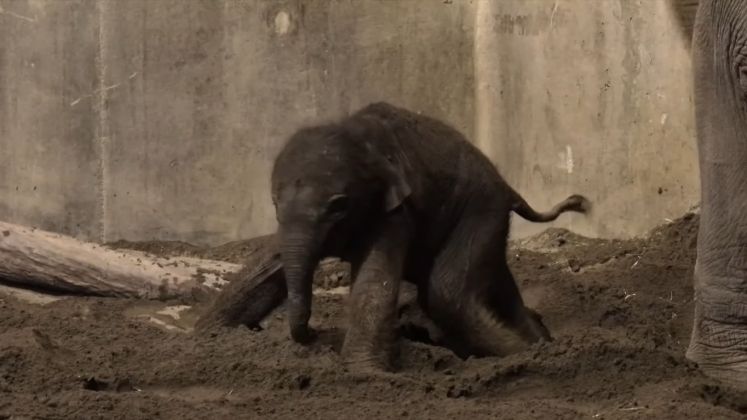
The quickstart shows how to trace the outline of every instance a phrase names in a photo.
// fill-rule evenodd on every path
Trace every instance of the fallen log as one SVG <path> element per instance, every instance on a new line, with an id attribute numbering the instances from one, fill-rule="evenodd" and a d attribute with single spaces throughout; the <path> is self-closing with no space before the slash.
<path id="1" fill-rule="evenodd" d="M 107 297 L 131 297 L 163 300 L 191 294 L 195 288 L 210 288 L 217 289 L 227 282 L 226 277 L 240 270 L 242 265 L 183 257 L 161 258 L 137 251 L 123 250 L 114 250 L 98 244 L 78 240 L 72 237 L 0 221 L 0 281 L 7 285 L 33 289 L 55 293 Z"/>
<path id="2" fill-rule="evenodd" d="M 242 270 L 229 276 L 229 284 L 225 286 L 204 313 L 199 317 L 194 327 L 194 333 L 199 334 L 211 331 L 217 327 L 236 327 L 242 325 L 252 328 L 260 328 L 260 322 L 276 308 L 281 305 L 287 296 L 287 289 L 279 250 L 274 236 L 248 260 Z"/>

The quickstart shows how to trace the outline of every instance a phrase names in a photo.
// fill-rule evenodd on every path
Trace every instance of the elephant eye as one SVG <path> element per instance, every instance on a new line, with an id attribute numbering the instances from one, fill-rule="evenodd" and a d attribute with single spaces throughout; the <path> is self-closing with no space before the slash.
<path id="1" fill-rule="evenodd" d="M 349 198 L 345 195 L 336 195 L 332 197 L 328 202 L 327 213 L 333 215 L 338 215 L 346 213 L 349 209 L 350 203 Z"/>

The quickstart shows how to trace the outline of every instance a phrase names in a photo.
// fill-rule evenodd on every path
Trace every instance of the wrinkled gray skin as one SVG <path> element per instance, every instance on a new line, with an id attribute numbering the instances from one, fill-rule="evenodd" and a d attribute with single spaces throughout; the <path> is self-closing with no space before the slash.
<path id="1" fill-rule="evenodd" d="M 383 103 L 375 103 L 336 123 L 302 129 L 291 137 L 276 159 L 272 174 L 272 194 L 278 221 L 278 234 L 288 293 L 288 315 L 292 340 L 308 344 L 316 335 L 308 324 L 311 312 L 312 276 L 319 260 L 333 255 L 351 263 L 353 283 L 349 303 L 350 324 L 341 354 L 348 365 L 391 371 L 397 353 L 395 329 L 400 278 L 418 285 L 418 304 L 443 332 L 449 347 L 462 357 L 512 354 L 550 336 L 537 313 L 526 308 L 505 259 L 511 210 L 531 221 L 552 221 L 565 211 L 585 212 L 591 204 L 583 196 L 573 195 L 546 213 L 537 213 L 505 183 L 492 163 L 457 131 L 443 122 Z"/>
<path id="2" fill-rule="evenodd" d="M 683 31 L 692 42 L 691 48 L 694 79 L 696 125 L 701 183 L 701 211 L 694 284 L 696 302 L 694 325 L 687 357 L 698 364 L 705 373 L 732 385 L 747 388 L 747 0 L 700 0 L 671 0 L 680 18 Z"/>

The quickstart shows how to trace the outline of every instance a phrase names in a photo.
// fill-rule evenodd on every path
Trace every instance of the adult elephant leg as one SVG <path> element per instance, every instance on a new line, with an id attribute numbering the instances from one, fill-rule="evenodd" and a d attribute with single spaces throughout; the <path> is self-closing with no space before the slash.
<path id="1" fill-rule="evenodd" d="M 343 344 L 342 355 L 345 364 L 357 370 L 393 371 L 393 362 L 397 355 L 396 346 L 397 335 L 395 329 L 398 313 L 397 307 L 400 281 L 402 276 L 410 234 L 409 223 L 403 209 L 401 208 L 388 215 L 386 220 L 371 229 L 372 237 L 364 240 L 365 246 L 354 262 L 352 272 L 354 276 L 349 299 L 349 320 L 350 325 Z"/>
<path id="2" fill-rule="evenodd" d="M 733 385 L 747 388 L 747 0 L 701 0 L 695 21 L 692 46 L 696 121 L 701 181 L 701 212 L 694 285 L 695 295 L 695 318 L 687 357 L 698 364 L 705 373 Z"/>

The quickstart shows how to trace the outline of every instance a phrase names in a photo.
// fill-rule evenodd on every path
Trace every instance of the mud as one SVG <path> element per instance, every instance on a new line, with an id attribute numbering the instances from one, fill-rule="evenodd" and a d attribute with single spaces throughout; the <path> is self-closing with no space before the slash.
<path id="1" fill-rule="evenodd" d="M 557 340 L 503 359 L 492 358 L 460 360 L 444 349 L 403 338 L 399 374 L 363 374 L 346 371 L 339 363 L 338 351 L 344 330 L 343 294 L 334 293 L 348 281 L 347 269 L 329 261 L 316 277 L 321 292 L 315 297 L 312 323 L 322 331 L 319 342 L 305 349 L 290 342 L 281 309 L 268 317 L 262 332 L 241 328 L 220 330 L 199 339 L 188 333 L 205 300 L 176 302 L 187 306 L 166 308 L 164 303 L 129 300 L 69 298 L 41 305 L 26 303 L 9 294 L 0 296 L 0 419 L 233 419 L 237 418 L 414 419 L 717 419 L 740 418 L 747 409 L 747 399 L 700 374 L 684 357 L 692 322 L 692 278 L 698 217 L 691 215 L 654 231 L 648 238 L 625 241 L 593 240 L 555 229 L 514 245 L 509 254 L 512 268 L 529 305 L 538 309 Z M 256 239 L 204 250 L 183 243 L 113 244 L 165 255 L 184 255 L 240 262 L 260 246 Z M 411 338 L 416 335 L 405 324 L 403 329 Z"/>

